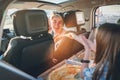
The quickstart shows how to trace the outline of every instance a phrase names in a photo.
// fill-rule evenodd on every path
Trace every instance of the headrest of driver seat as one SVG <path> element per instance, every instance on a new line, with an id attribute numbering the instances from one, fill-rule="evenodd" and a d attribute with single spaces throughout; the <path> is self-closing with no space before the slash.
<path id="1" fill-rule="evenodd" d="M 17 36 L 22 36 L 20 35 L 25 36 L 27 37 L 40 35 L 40 33 L 43 33 L 48 31 L 48 21 L 46 13 L 42 10 L 20 10 L 22 11 L 18 11 L 14 14 L 13 18 L 14 26 L 15 31 Z"/>

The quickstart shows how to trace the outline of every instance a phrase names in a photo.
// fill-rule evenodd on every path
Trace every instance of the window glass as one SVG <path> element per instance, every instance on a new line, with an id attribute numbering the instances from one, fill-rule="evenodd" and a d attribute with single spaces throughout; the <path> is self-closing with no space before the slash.
<path id="1" fill-rule="evenodd" d="M 118 22 L 120 18 L 120 5 L 111 5 L 107 6 L 102 6 L 98 8 L 97 9 L 95 13 L 95 26 L 97 27 L 104 23 L 118 23 Z"/>

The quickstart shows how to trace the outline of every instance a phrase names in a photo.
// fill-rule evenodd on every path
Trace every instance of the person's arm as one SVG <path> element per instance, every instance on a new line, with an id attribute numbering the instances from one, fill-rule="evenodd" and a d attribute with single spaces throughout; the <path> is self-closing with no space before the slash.
<path id="1" fill-rule="evenodd" d="M 80 74 L 81 78 L 84 78 L 83 71 L 84 69 L 89 67 L 89 63 L 82 63 L 81 68 L 81 76 Z M 86 50 L 86 48 L 84 53 L 85 53 L 83 60 L 89 60 L 91 50 L 89 49 Z"/>
<path id="2" fill-rule="evenodd" d="M 89 41 L 88 38 L 87 40 L 85 36 L 80 36 L 82 37 L 78 37 L 81 38 L 81 41 L 84 46 L 85 49 L 84 54 L 83 60 L 87 61 L 88 60 L 89 61 L 90 60 L 89 57 L 90 59 L 91 47 L 88 41 Z M 81 70 L 82 74 L 81 72 L 81 78 L 83 78 L 84 77 L 83 72 L 84 69 L 89 67 L 89 62 L 83 62 L 81 66 L 82 67 Z"/>
<path id="3" fill-rule="evenodd" d="M 89 63 L 85 61 L 89 61 L 90 55 L 90 54 L 92 50 L 95 51 L 95 44 L 93 43 L 89 40 L 83 35 L 82 35 L 68 34 L 67 36 L 77 41 L 83 45 L 85 50 L 84 53 L 84 55 L 83 60 L 84 60 L 81 66 L 81 72 L 80 77 L 83 78 L 84 78 L 83 72 L 85 69 L 86 68 L 90 67 L 89 66 Z"/>
<path id="4" fill-rule="evenodd" d="M 70 33 L 65 35 L 63 35 L 72 39 L 73 39 L 77 41 L 80 43 L 85 47 L 86 46 L 86 41 L 87 41 L 87 44 L 92 51 L 96 52 L 96 44 L 89 40 L 84 35 L 81 34 L 80 35 L 77 35 L 73 33 Z M 85 41 L 85 40 L 87 40 Z"/>

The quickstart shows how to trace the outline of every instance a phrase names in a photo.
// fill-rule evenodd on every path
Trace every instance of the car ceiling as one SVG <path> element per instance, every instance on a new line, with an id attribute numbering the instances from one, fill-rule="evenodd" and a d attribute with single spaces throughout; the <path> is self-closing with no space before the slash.
<path id="1" fill-rule="evenodd" d="M 64 12 L 71 10 L 79 10 L 81 7 L 81 9 L 90 8 L 98 6 L 105 5 L 106 3 L 109 4 L 113 4 L 119 0 L 114 0 L 114 2 L 111 1 L 113 0 L 18 0 L 14 3 L 15 4 L 10 7 L 11 8 L 22 8 L 20 9 L 34 8 L 34 7 L 37 8 L 44 9 L 55 10 L 59 11 Z M 109 1 L 107 2 L 104 1 Z"/>
<path id="2" fill-rule="evenodd" d="M 65 6 L 64 4 L 68 3 L 72 4 L 71 3 L 79 2 L 79 0 L 65 0 L 67 1 L 63 0 L 62 2 L 58 1 L 60 2 L 59 4 L 55 2 L 54 3 L 50 2 L 54 0 L 51 0 L 49 3 L 48 1 L 50 0 L 40 0 L 36 2 L 31 1 L 27 2 L 29 1 L 24 1 L 24 2 L 21 0 L 14 2 L 14 5 L 11 5 L 10 8 L 16 8 L 21 9 L 34 8 L 47 9 L 51 10 L 49 9 L 54 10 L 60 10 L 61 11 L 66 9 L 62 9 L 67 7 L 68 9 L 68 7 L 72 9 L 74 8 L 72 8 L 73 6 L 68 4 L 68 5 Z M 53 1 L 57 1 L 58 0 L 55 0 Z M 46 3 L 46 1 L 47 1 L 47 2 Z M 64 1 L 64 2 L 63 3 L 63 1 Z"/>

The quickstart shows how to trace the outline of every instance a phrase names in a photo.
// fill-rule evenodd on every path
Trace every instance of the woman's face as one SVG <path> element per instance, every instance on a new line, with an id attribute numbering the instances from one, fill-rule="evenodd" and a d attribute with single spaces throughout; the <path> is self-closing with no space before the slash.
<path id="1" fill-rule="evenodd" d="M 63 21 L 61 17 L 59 16 L 55 16 L 52 18 L 51 25 L 53 32 L 57 33 L 61 28 L 62 30 L 63 25 Z"/>

